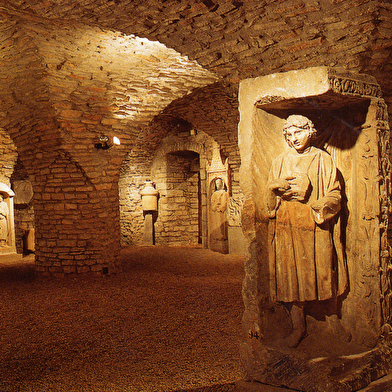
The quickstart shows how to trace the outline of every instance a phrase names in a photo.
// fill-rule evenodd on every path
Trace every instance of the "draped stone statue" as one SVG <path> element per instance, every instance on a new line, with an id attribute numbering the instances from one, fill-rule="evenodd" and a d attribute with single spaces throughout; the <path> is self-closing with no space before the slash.
<path id="1" fill-rule="evenodd" d="M 0 246 L 3 246 L 7 245 L 8 238 L 9 222 L 9 209 L 7 204 L 4 200 L 4 196 L 0 194 Z"/>
<path id="2" fill-rule="evenodd" d="M 299 391 L 346 392 L 364 390 L 392 390 L 392 328 L 391 189 L 390 130 L 387 107 L 379 85 L 374 77 L 339 68 L 313 67 L 242 80 L 239 89 L 239 108 L 240 116 L 238 140 L 241 155 L 240 184 L 244 194 L 241 224 L 247 241 L 242 292 L 244 300 L 243 328 L 245 332 L 241 350 L 241 357 L 248 381 L 249 392 L 258 383 Z"/>
<path id="3" fill-rule="evenodd" d="M 269 175 L 267 204 L 270 221 L 269 226 L 269 240 L 270 288 L 272 300 L 285 303 L 292 317 L 293 331 L 287 342 L 288 346 L 295 348 L 306 335 L 305 306 L 308 301 L 320 301 L 335 298 L 344 292 L 347 286 L 347 274 L 338 222 L 341 205 L 341 190 L 336 167 L 332 158 L 328 153 L 313 146 L 311 142 L 316 132 L 312 122 L 304 116 L 293 115 L 287 118 L 283 130 L 284 138 L 292 149 L 273 160 Z"/>
<path id="4" fill-rule="evenodd" d="M 227 233 L 228 229 L 227 216 L 227 211 L 228 194 L 225 188 L 224 181 L 220 178 L 215 179 L 215 191 L 212 193 L 210 207 L 211 211 L 210 216 L 211 221 L 210 224 L 210 249 L 216 251 L 223 253 L 227 253 L 227 240 L 228 236 Z"/>

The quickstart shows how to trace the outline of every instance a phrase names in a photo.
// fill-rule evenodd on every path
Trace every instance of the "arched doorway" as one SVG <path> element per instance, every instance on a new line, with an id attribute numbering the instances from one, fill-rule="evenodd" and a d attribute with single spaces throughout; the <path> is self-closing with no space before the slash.
<path id="1" fill-rule="evenodd" d="M 199 153 L 189 150 L 181 150 L 168 153 L 165 157 L 165 170 L 163 181 L 157 184 L 160 194 L 158 219 L 156 223 L 156 242 L 175 246 L 182 245 L 196 245 L 202 243 L 202 196 L 200 166 L 200 157 Z"/>
<path id="2" fill-rule="evenodd" d="M 164 138 L 154 157 L 151 172 L 151 180 L 156 184 L 156 188 L 159 192 L 158 218 L 155 224 L 155 239 L 157 244 L 177 245 L 197 245 L 201 244 L 204 248 L 208 248 L 207 179 L 206 168 L 212 157 L 212 152 L 217 145 L 213 138 L 203 132 L 193 131 L 184 136 L 173 133 Z"/>

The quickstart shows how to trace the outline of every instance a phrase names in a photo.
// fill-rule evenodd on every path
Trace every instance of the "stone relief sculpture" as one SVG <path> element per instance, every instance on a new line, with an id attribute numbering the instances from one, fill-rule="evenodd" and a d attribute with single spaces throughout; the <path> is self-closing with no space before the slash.
<path id="1" fill-rule="evenodd" d="M 328 153 L 312 145 L 312 138 L 317 134 L 313 124 L 308 118 L 298 115 L 288 116 L 283 129 L 284 138 L 291 148 L 290 153 L 285 153 L 275 159 L 272 164 L 267 185 L 268 189 L 267 206 L 270 220 L 269 227 L 269 255 L 271 300 L 279 302 L 283 302 L 289 310 L 293 326 L 292 334 L 287 338 L 287 345 L 295 348 L 306 335 L 305 306 L 309 301 L 321 301 L 330 300 L 344 293 L 348 285 L 348 280 L 343 247 L 341 241 L 339 221 L 339 213 L 341 206 L 341 189 L 335 164 Z"/>
<path id="2" fill-rule="evenodd" d="M 258 383 L 302 391 L 345 392 L 363 390 L 392 389 L 392 359 L 391 213 L 390 131 L 387 108 L 377 81 L 373 76 L 330 67 L 313 67 L 307 69 L 278 73 L 245 80 L 239 84 L 239 146 L 241 154 L 240 182 L 245 196 L 241 220 L 247 243 L 243 291 L 244 305 L 243 326 L 245 331 L 241 354 L 250 390 Z M 289 117 L 294 114 L 305 116 L 314 123 L 315 127 L 304 117 Z M 289 147 L 282 137 L 283 127 Z"/>
<path id="3" fill-rule="evenodd" d="M 34 213 L 34 208 L 32 203 L 32 199 L 34 194 L 31 182 L 27 179 L 22 179 L 13 181 L 12 188 L 15 194 L 14 198 L 15 216 L 15 221 L 17 228 L 16 232 L 19 233 L 19 237 L 20 245 L 24 254 L 35 253 L 35 236 Z"/>
<path id="4" fill-rule="evenodd" d="M 16 252 L 15 238 L 14 223 L 14 199 L 15 193 L 11 190 L 7 184 L 0 182 L 0 258 L 8 261 L 12 261 L 19 260 L 22 256 Z"/>
<path id="5" fill-rule="evenodd" d="M 243 205 L 243 198 L 241 197 L 230 197 L 228 203 L 228 213 L 227 217 L 229 226 L 236 227 L 241 227 L 241 216 Z"/>
<path id="6" fill-rule="evenodd" d="M 7 204 L 4 200 L 4 196 L 0 194 L 0 246 L 4 246 L 7 245 L 8 240 L 9 214 L 9 209 Z"/>
<path id="7" fill-rule="evenodd" d="M 210 226 L 211 231 L 210 234 L 210 249 L 213 250 L 224 253 L 227 253 L 227 211 L 228 194 L 225 188 L 224 181 L 220 178 L 215 179 L 215 191 L 211 194 L 210 210 L 211 208 L 210 219 L 211 219 Z"/>
<path id="8" fill-rule="evenodd" d="M 229 197 L 228 202 L 227 212 L 228 230 L 228 253 L 233 254 L 238 254 L 243 255 L 245 247 L 245 239 L 244 234 L 242 229 L 242 225 L 241 218 L 242 220 L 243 200 L 243 195 L 237 195 L 234 197 Z"/>

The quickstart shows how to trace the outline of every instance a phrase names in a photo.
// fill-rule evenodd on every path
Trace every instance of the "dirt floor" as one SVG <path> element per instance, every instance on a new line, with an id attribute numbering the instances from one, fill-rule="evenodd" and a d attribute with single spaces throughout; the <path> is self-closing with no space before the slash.
<path id="1" fill-rule="evenodd" d="M 157 247 L 125 248 L 122 252 L 123 273 L 102 277 L 36 278 L 34 271 L 34 259 L 30 256 L 19 262 L 0 264 L 0 392 L 47 392 L 51 391 L 82 392 L 140 392 L 189 391 L 196 392 L 235 391 L 234 382 L 243 378 L 239 355 L 239 345 L 242 339 L 241 320 L 243 309 L 241 290 L 243 275 L 243 258 L 239 256 L 223 255 L 203 249 Z"/>

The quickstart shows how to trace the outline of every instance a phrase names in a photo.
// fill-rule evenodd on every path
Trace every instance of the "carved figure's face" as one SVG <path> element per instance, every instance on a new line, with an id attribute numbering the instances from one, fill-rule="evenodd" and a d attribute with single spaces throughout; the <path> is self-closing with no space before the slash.
<path id="1" fill-rule="evenodd" d="M 291 147 L 295 148 L 296 151 L 301 153 L 302 152 L 311 145 L 310 144 L 311 135 L 308 129 L 299 128 L 295 126 L 291 126 L 290 128 L 286 129 L 285 134 L 286 141 L 287 141 L 290 146 Z"/>
<path id="2" fill-rule="evenodd" d="M 217 191 L 218 190 L 222 190 L 223 188 L 223 183 L 222 179 L 218 179 L 220 178 L 216 179 L 215 183 Z"/>

